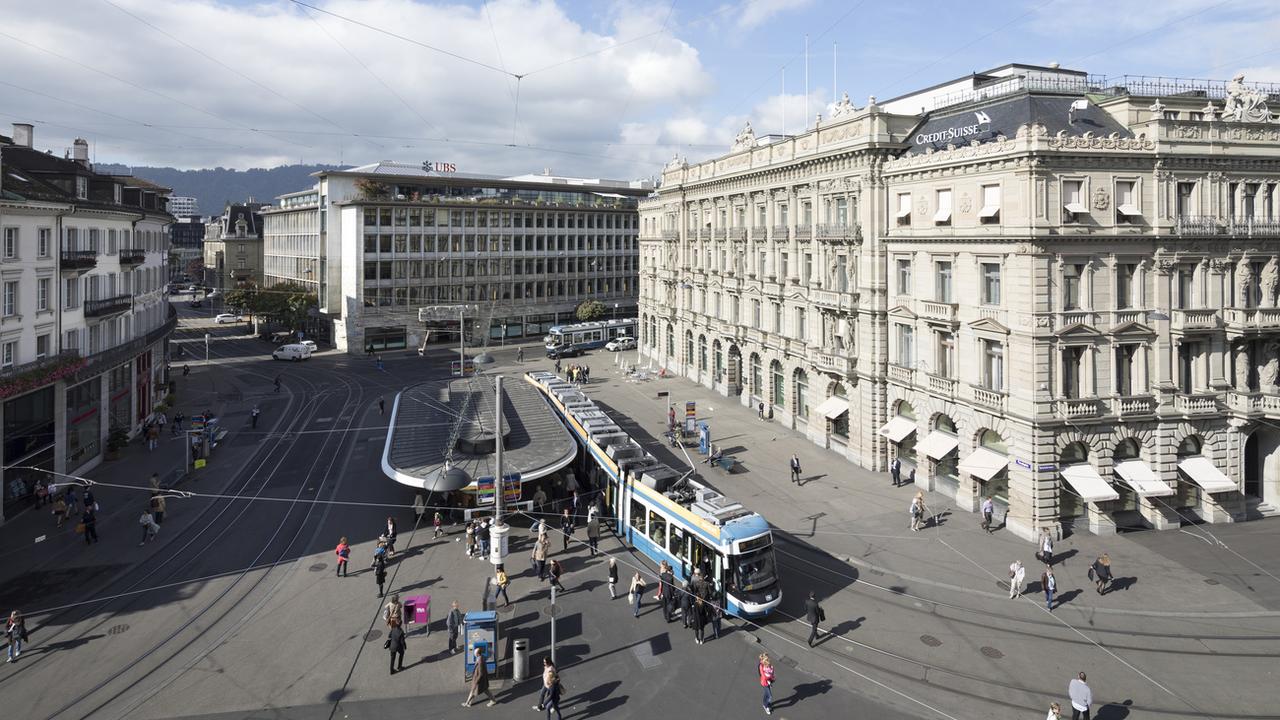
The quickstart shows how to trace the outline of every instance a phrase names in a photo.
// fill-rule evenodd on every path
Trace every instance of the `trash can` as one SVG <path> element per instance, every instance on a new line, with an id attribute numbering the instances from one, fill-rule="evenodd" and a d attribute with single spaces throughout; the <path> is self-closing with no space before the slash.
<path id="1" fill-rule="evenodd" d="M 519 638 L 514 640 L 513 647 L 513 679 L 516 681 L 522 681 L 526 679 L 528 671 L 528 646 L 529 642 L 527 638 Z"/>

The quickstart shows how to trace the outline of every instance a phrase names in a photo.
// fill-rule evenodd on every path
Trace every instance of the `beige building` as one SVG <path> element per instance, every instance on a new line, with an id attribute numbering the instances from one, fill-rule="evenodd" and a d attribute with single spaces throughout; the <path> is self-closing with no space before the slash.
<path id="1" fill-rule="evenodd" d="M 1195 520 L 1229 522 L 1268 513 L 1280 500 L 1280 430 L 1267 422 L 1280 418 L 1280 312 L 1276 300 L 1280 223 L 1280 126 L 1265 108 L 1268 89 L 1241 82 L 1105 80 L 1058 68 L 1009 65 L 863 108 L 841 101 L 803 135 L 757 138 L 746 128 L 728 155 L 698 164 L 675 160 L 664 171 L 661 189 L 641 206 L 642 350 L 656 362 L 758 408 L 863 467 L 884 471 L 898 457 L 903 474 L 975 511 L 988 494 L 1007 510 L 1007 527 L 1019 535 L 1139 527 L 1167 528 Z"/>
<path id="2" fill-rule="evenodd" d="M 206 227 L 203 243 L 204 265 L 207 283 L 212 287 L 220 290 L 245 286 L 250 283 L 260 285 L 263 279 L 263 226 L 260 212 L 265 206 L 251 201 L 244 204 L 227 204 L 222 215 L 214 218 Z"/>

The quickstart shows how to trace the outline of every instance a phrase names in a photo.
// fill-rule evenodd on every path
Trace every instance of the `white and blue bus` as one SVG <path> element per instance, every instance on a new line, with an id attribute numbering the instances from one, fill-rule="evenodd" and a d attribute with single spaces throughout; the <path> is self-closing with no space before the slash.
<path id="1" fill-rule="evenodd" d="M 542 393 L 585 451 L 584 464 L 602 487 L 605 503 L 616 520 L 621 539 L 656 562 L 666 559 L 678 580 L 689 579 L 695 568 L 712 581 L 728 613 L 742 617 L 761 617 L 778 606 L 782 599 L 771 533 L 767 520 L 723 494 L 658 461 L 629 436 L 575 386 L 548 372 L 531 372 L 524 377 Z"/>
<path id="2" fill-rule="evenodd" d="M 598 348 L 619 337 L 637 337 L 637 318 L 596 321 L 566 325 L 552 326 L 544 338 L 545 348 L 549 350 L 564 345 L 574 345 L 584 349 Z"/>

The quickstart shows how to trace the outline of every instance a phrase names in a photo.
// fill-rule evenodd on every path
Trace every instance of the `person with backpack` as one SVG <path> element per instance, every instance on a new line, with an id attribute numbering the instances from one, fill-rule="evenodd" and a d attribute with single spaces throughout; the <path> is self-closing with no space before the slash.
<path id="1" fill-rule="evenodd" d="M 399 622 L 395 621 L 391 624 L 387 639 L 384 644 L 384 649 L 390 650 L 390 674 L 394 675 L 398 671 L 405 671 L 403 663 L 404 654 L 407 649 L 406 635 Z"/>
<path id="2" fill-rule="evenodd" d="M 399 593 L 394 593 L 383 608 L 383 618 L 389 628 L 393 622 L 398 623 L 403 623 L 403 607 L 401 604 Z"/>
<path id="3" fill-rule="evenodd" d="M 379 562 L 385 563 L 386 559 L 386 551 L 387 549 L 385 536 L 380 536 L 374 549 L 370 567 L 372 568 L 377 566 Z"/>
<path id="4" fill-rule="evenodd" d="M 384 586 L 387 577 L 385 561 L 380 555 L 374 565 L 375 575 L 375 581 L 378 587 L 378 597 L 385 597 Z"/>
<path id="5" fill-rule="evenodd" d="M 29 637 L 25 625 L 25 621 L 20 611 L 12 610 L 6 625 L 6 636 L 8 647 L 8 662 L 12 663 L 20 656 L 23 643 L 28 641 Z"/>
<path id="6" fill-rule="evenodd" d="M 806 611 L 806 618 L 812 628 L 808 639 L 808 643 L 810 647 L 814 646 L 819 633 L 818 624 L 825 621 L 825 612 L 819 603 L 816 599 L 816 595 L 814 591 L 810 591 L 807 599 L 805 603 Z"/>
<path id="7" fill-rule="evenodd" d="M 762 702 L 763 708 L 766 714 L 771 714 L 772 692 L 771 688 L 775 680 L 775 671 L 767 653 L 762 653 L 759 657 L 758 669 L 759 681 L 763 689 L 763 698 Z"/>
<path id="8" fill-rule="evenodd" d="M 629 586 L 629 596 L 634 609 L 633 614 L 635 618 L 639 617 L 641 605 L 645 584 L 638 570 L 634 574 Z"/>
<path id="9" fill-rule="evenodd" d="M 347 539 L 344 535 L 340 540 L 335 549 L 335 553 L 337 560 L 335 575 L 346 577 L 350 552 L 350 546 Z"/>

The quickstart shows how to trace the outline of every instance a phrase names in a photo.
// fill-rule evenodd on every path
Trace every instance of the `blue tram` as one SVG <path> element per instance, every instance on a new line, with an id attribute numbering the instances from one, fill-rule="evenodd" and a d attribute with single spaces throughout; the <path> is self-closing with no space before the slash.
<path id="1" fill-rule="evenodd" d="M 563 345 L 573 345 L 586 349 L 598 348 L 619 337 L 637 337 L 637 318 L 627 318 L 596 321 L 566 325 L 556 325 L 549 328 L 548 333 L 543 339 L 547 350 Z"/>
<path id="2" fill-rule="evenodd" d="M 666 560 L 672 567 L 677 579 L 683 581 L 697 568 L 723 592 L 727 612 L 739 617 L 760 617 L 779 605 L 781 594 L 770 527 L 763 517 L 717 491 L 658 461 L 625 433 L 578 388 L 550 372 L 530 372 L 524 378 L 542 392 L 586 452 L 589 467 L 603 489 L 605 502 L 617 519 L 619 532 L 623 540 L 655 561 Z"/>

